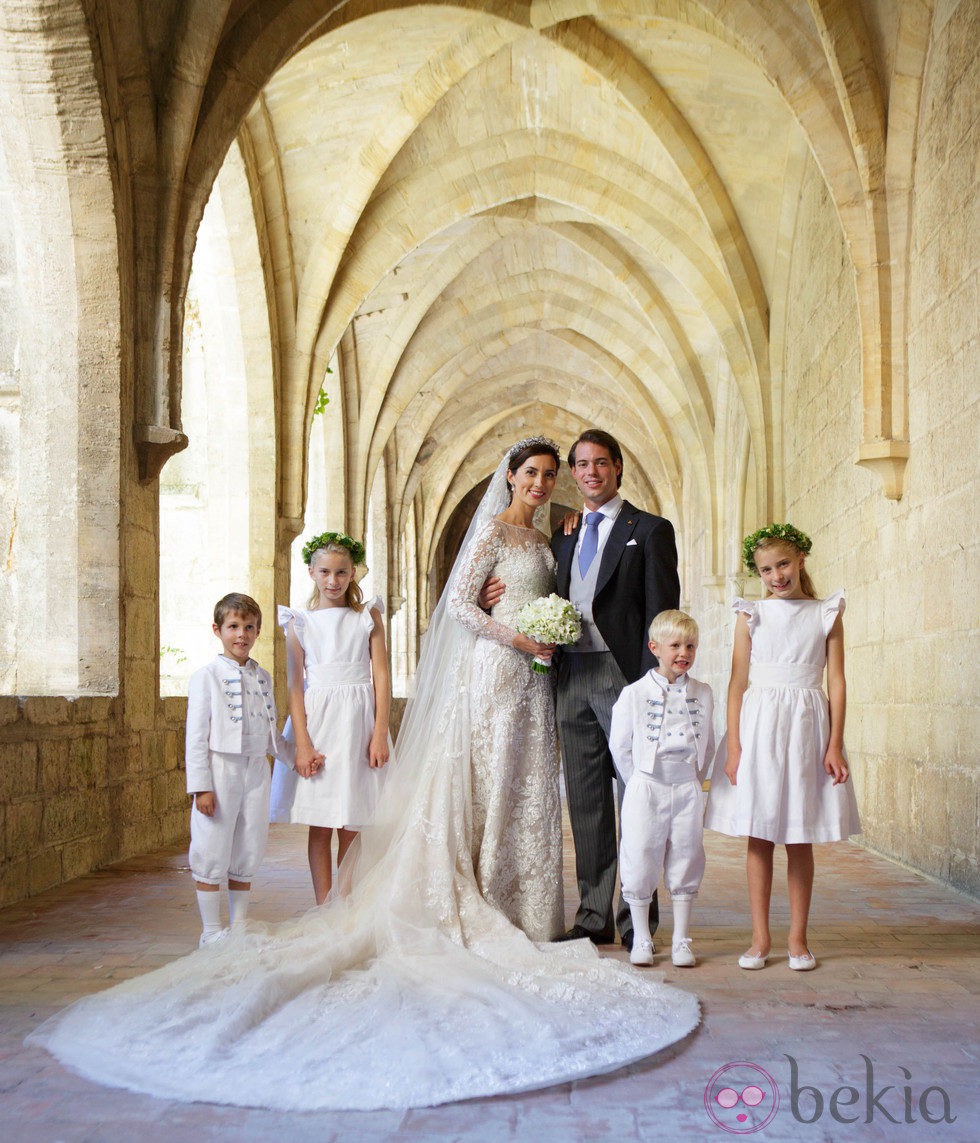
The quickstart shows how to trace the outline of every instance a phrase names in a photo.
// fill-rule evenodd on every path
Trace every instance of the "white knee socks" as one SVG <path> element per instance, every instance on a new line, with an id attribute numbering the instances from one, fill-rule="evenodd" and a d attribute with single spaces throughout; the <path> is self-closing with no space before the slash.
<path id="1" fill-rule="evenodd" d="M 673 897 L 672 901 L 673 915 L 673 928 L 672 941 L 676 943 L 679 939 L 690 939 L 689 926 L 693 902 L 691 898 L 679 900 Z"/>
<path id="2" fill-rule="evenodd" d="M 206 941 L 218 935 L 221 931 L 221 891 L 205 891 L 197 890 L 197 899 L 203 928 L 201 941 Z"/>
<path id="3" fill-rule="evenodd" d="M 250 894 L 250 890 L 229 890 L 229 900 L 230 922 L 231 926 L 236 928 L 244 925 L 246 921 Z"/>
<path id="4" fill-rule="evenodd" d="M 641 904 L 630 901 L 629 906 L 633 927 L 634 941 L 638 938 L 649 939 L 649 922 L 650 902 Z"/>

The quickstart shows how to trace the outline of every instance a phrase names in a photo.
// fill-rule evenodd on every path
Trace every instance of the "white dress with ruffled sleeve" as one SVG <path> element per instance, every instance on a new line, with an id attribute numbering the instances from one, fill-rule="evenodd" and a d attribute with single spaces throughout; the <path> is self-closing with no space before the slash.
<path id="1" fill-rule="evenodd" d="M 384 612 L 382 602 L 375 598 L 359 612 L 344 606 L 301 611 L 282 606 L 278 607 L 278 622 L 288 631 L 290 624 L 305 653 L 305 702 L 307 726 L 313 744 L 324 756 L 323 768 L 307 780 L 277 760 L 273 774 L 270 821 L 358 830 L 373 822 L 386 768 L 369 767 L 369 747 L 375 724 L 375 699 L 371 671 L 370 638 L 374 623 L 372 611 Z M 286 726 L 283 736 L 292 741 L 291 723 Z"/>
<path id="2" fill-rule="evenodd" d="M 741 758 L 735 787 L 724 773 L 727 745 L 724 739 L 717 752 L 705 822 L 706 827 L 733 836 L 751 836 L 782 844 L 837 841 L 860 832 L 860 823 L 852 780 L 835 786 L 823 763 L 830 736 L 829 703 L 823 688 L 827 638 L 837 616 L 845 610 L 844 591 L 839 591 L 823 600 L 770 598 L 760 601 L 735 600 L 733 609 L 747 616 L 751 642 L 749 685 L 743 699 L 740 722 Z"/>

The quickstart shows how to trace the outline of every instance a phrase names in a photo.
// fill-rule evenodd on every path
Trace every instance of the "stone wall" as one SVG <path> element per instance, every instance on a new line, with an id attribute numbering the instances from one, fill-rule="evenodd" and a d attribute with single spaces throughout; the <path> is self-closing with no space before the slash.
<path id="1" fill-rule="evenodd" d="M 882 828 L 881 845 L 904 860 L 976 893 L 980 890 L 978 859 L 980 788 L 977 745 L 980 729 L 976 707 L 980 653 L 978 633 L 980 458 L 977 441 L 980 268 L 978 264 L 978 191 L 977 140 L 980 127 L 980 6 L 965 0 L 938 6 L 923 90 L 917 150 L 909 304 L 909 378 L 912 449 L 906 493 L 894 524 L 886 530 L 886 556 L 902 587 L 880 654 L 891 676 L 901 667 L 901 684 L 890 697 L 904 715 L 890 733 L 885 747 L 904 772 L 891 793 L 884 780 L 874 784 L 891 812 Z"/>
<path id="2" fill-rule="evenodd" d="M 977 301 L 975 144 L 977 128 L 978 63 L 974 47 L 980 34 L 980 11 L 964 2 L 936 27 L 925 81 L 916 170 L 909 341 L 911 453 L 902 501 L 885 500 L 875 477 L 853 463 L 861 433 L 861 382 L 854 284 L 841 231 L 816 167 L 807 170 L 794 244 L 786 323 L 785 515 L 814 536 L 811 570 L 821 593 L 843 585 L 849 590 L 845 623 L 848 689 L 847 741 L 863 816 L 865 844 L 971 892 L 980 892 L 978 861 L 977 682 L 976 598 L 978 589 L 976 404 Z"/>
<path id="3" fill-rule="evenodd" d="M 187 831 L 188 807 L 183 766 L 183 720 L 187 702 L 175 698 L 156 705 L 156 726 L 142 730 L 122 730 L 119 699 L 42 697 L 22 699 L 0 696 L 0 755 L 3 765 L 3 780 L 0 784 L 0 833 L 3 843 L 0 871 L 0 905 L 11 903 L 116 860 L 172 843 Z"/>

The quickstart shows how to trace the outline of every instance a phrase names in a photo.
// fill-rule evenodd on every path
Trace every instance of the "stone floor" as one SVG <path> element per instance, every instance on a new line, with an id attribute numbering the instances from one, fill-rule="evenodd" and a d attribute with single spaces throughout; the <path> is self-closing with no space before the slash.
<path id="1" fill-rule="evenodd" d="M 183 852 L 168 850 L 116 865 L 0 912 L 0 1137 L 8 1143 L 99 1143 L 221 1141 L 454 1140 L 707 1140 L 754 1132 L 736 1120 L 741 1104 L 727 1110 L 704 1094 L 756 1086 L 780 1102 L 756 1136 L 770 1143 L 786 1140 L 945 1140 L 958 1143 L 980 1139 L 978 966 L 980 910 L 975 902 L 851 844 L 819 847 L 810 942 L 820 966 L 810 974 L 791 973 L 780 958 L 758 973 L 739 971 L 734 962 L 747 939 L 742 843 L 709 834 L 709 862 L 695 927 L 698 968 L 675 969 L 659 955 L 653 972 L 700 995 L 705 1020 L 697 1033 L 654 1060 L 605 1077 L 533 1093 L 404 1112 L 291 1114 L 204 1104 L 177 1104 L 96 1086 L 67 1073 L 40 1049 L 25 1049 L 22 1038 L 44 1018 L 78 996 L 159 965 L 193 948 L 199 928 Z M 253 916 L 271 921 L 295 914 L 311 904 L 301 832 L 274 826 L 270 852 L 253 894 Z M 785 933 L 785 882 L 778 876 L 774 908 L 777 949 Z M 567 897 L 574 900 L 573 879 L 566 863 Z M 951 1122 L 927 1123 L 942 1118 L 947 1100 Z"/>

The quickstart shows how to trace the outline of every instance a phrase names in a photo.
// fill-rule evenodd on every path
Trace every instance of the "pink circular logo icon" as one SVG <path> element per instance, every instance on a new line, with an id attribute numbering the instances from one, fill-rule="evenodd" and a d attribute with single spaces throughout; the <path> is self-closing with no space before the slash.
<path id="1" fill-rule="evenodd" d="M 779 1090 L 774 1078 L 760 1066 L 747 1062 L 734 1062 L 723 1065 L 712 1076 L 705 1089 L 704 1104 L 709 1117 L 717 1126 L 730 1133 L 747 1134 L 759 1131 L 771 1122 L 779 1108 Z"/>

